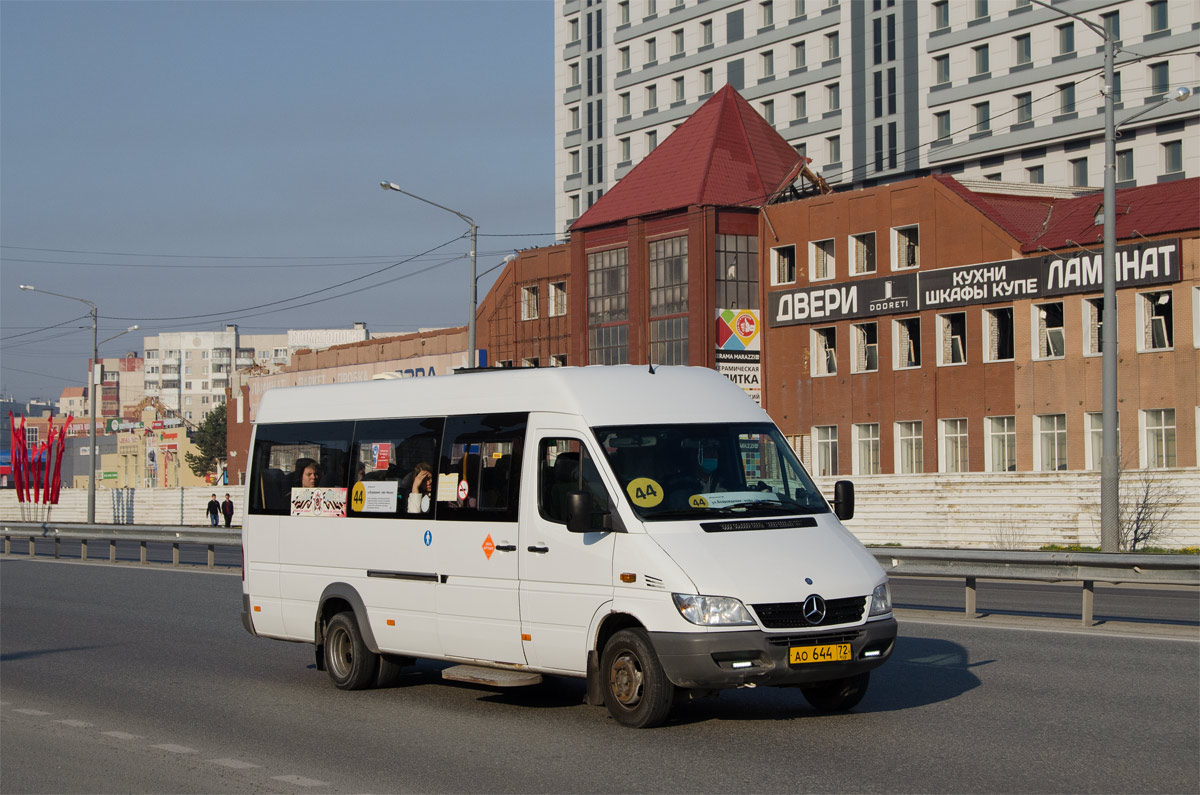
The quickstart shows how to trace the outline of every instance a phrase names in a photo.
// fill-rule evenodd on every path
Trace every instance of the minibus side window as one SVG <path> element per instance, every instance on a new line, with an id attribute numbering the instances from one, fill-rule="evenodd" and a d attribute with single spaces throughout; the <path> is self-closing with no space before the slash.
<path id="1" fill-rule="evenodd" d="M 292 488 L 305 488 L 305 472 L 309 471 L 309 488 L 346 489 L 353 422 L 348 421 L 258 425 L 252 459 L 249 513 L 254 514 L 288 515 L 291 511 Z"/>
<path id="2" fill-rule="evenodd" d="M 432 518 L 436 487 L 436 467 L 445 418 L 406 418 L 398 419 L 360 421 L 356 423 L 351 465 L 353 473 L 347 516 L 371 518 Z"/>
<path id="3" fill-rule="evenodd" d="M 609 511 L 609 495 L 592 458 L 579 438 L 541 439 L 538 456 L 539 508 L 542 518 L 560 524 L 565 524 L 567 520 L 567 495 L 573 491 L 584 491 L 591 494 L 592 508 L 591 527 L 602 531 L 604 517 Z"/>
<path id="4" fill-rule="evenodd" d="M 492 414 L 447 417 L 437 474 L 436 515 L 437 520 L 472 521 L 517 521 L 520 467 L 527 420 L 526 413 Z"/>

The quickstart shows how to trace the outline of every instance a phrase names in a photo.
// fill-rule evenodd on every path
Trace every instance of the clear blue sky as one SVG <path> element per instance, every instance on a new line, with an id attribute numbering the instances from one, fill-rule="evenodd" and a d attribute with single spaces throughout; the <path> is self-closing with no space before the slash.
<path id="1" fill-rule="evenodd" d="M 91 342 L 84 320 L 29 334 L 87 312 L 81 303 L 19 290 L 21 282 L 94 301 L 100 307 L 102 339 L 140 322 L 141 330 L 102 346 L 101 356 L 142 349 L 142 335 L 174 330 L 213 329 L 236 322 L 244 333 L 345 326 L 360 320 L 380 334 L 467 322 L 467 280 L 465 223 L 447 213 L 377 186 L 382 179 L 474 218 L 480 228 L 479 271 L 493 267 L 511 250 L 553 242 L 553 3 L 509 0 L 410 2 L 2 2 L 0 7 L 0 394 L 56 399 L 64 386 L 84 383 Z M 245 309 L 347 281 L 450 241 L 434 254 L 305 301 L 378 284 L 362 292 L 268 315 Z M 385 280 L 456 257 L 435 270 L 380 286 Z M 481 278 L 481 298 L 494 275 Z"/>

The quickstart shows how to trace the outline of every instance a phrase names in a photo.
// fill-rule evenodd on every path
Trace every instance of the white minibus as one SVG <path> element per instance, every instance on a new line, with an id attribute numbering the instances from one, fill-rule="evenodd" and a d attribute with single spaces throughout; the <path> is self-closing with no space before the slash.
<path id="1" fill-rule="evenodd" d="M 316 664 L 342 690 L 394 682 L 399 671 L 419 658 L 449 662 L 444 678 L 503 685 L 532 684 L 546 675 L 586 678 L 586 703 L 603 704 L 622 725 L 645 727 L 662 723 L 678 699 L 743 686 L 797 686 L 816 710 L 848 710 L 863 697 L 871 670 L 889 658 L 897 632 L 886 574 L 839 519 L 853 516 L 853 486 L 839 480 L 832 510 L 770 418 L 743 390 L 709 368 L 624 366 L 471 370 L 447 376 L 280 389 L 265 392 L 256 416 L 245 502 L 243 624 L 255 636 L 315 644 Z"/>

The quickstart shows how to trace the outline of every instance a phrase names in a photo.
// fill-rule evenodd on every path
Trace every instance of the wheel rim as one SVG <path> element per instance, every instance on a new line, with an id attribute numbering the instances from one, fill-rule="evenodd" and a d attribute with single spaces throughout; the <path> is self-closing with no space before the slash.
<path id="1" fill-rule="evenodd" d="M 614 660 L 610 669 L 610 690 L 619 704 L 626 708 L 635 708 L 642 698 L 643 674 L 640 663 L 637 657 L 628 650 L 618 655 Z"/>
<path id="2" fill-rule="evenodd" d="M 352 668 L 354 660 L 353 646 L 349 633 L 340 627 L 336 627 L 331 632 L 326 641 L 329 649 L 329 664 L 331 671 L 337 679 L 344 679 L 348 677 Z"/>

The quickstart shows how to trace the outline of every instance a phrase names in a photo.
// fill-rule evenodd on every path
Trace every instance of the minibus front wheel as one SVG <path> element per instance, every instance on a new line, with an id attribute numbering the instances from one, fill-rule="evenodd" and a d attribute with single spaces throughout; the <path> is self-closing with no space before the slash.
<path id="1" fill-rule="evenodd" d="M 605 704 L 613 718 L 623 725 L 635 728 L 646 728 L 659 725 L 667 719 L 674 701 L 674 687 L 667 677 L 644 630 L 637 628 L 622 629 L 614 634 L 604 647 L 601 664 L 601 672 Z"/>
<path id="2" fill-rule="evenodd" d="M 379 657 L 367 648 L 353 614 L 348 612 L 341 612 L 330 618 L 325 631 L 324 645 L 326 669 L 332 681 L 341 690 L 357 690 L 373 685 L 379 670 Z"/>

